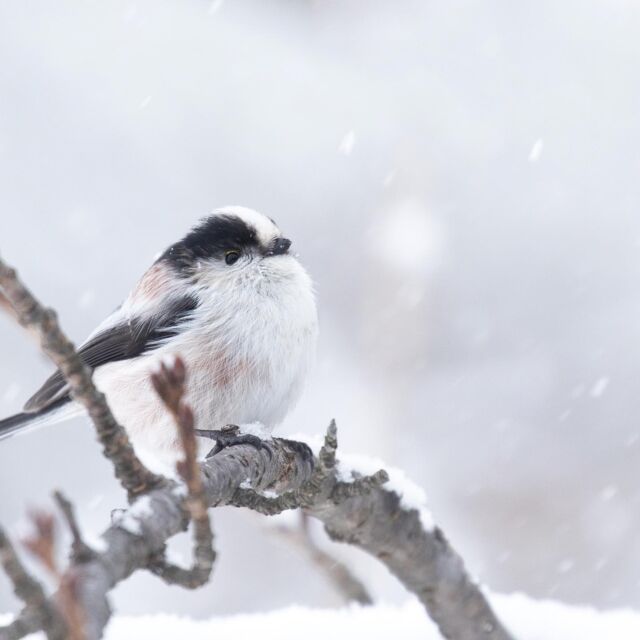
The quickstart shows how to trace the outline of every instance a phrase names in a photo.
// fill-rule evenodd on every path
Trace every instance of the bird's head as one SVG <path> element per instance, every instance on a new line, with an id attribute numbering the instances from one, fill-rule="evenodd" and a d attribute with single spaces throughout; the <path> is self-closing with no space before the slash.
<path id="1" fill-rule="evenodd" d="M 291 241 L 284 237 L 273 220 L 257 211 L 242 207 L 226 207 L 215 211 L 201 221 L 183 238 L 169 247 L 160 258 L 180 275 L 194 280 L 201 284 L 232 282 L 247 279 L 261 280 L 273 278 L 285 278 L 296 275 L 300 269 L 299 263 L 290 252 Z"/>

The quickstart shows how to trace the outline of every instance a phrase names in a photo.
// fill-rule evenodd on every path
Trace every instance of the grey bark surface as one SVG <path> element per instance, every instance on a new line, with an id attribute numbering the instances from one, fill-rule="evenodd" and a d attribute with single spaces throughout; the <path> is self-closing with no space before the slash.
<path id="1" fill-rule="evenodd" d="M 470 580 L 461 560 L 438 529 L 426 530 L 422 525 L 418 511 L 403 507 L 398 494 L 381 486 L 336 501 L 332 491 L 341 486 L 333 474 L 320 479 L 321 492 L 308 489 L 314 472 L 312 461 L 288 441 L 275 439 L 265 442 L 265 448 L 259 450 L 247 445 L 232 447 L 201 464 L 204 488 L 210 507 L 237 504 L 236 496 L 245 494 L 249 485 L 252 490 L 300 493 L 302 503 L 316 491 L 316 496 L 305 507 L 306 512 L 322 521 L 333 538 L 362 548 L 386 565 L 405 587 L 419 598 L 445 638 L 460 640 L 509 640 L 511 636 L 497 619 L 481 590 Z M 88 616 L 85 631 L 88 639 L 99 639 L 111 614 L 107 594 L 116 584 L 147 565 L 151 556 L 172 536 L 184 530 L 188 521 L 183 487 L 173 482 L 146 494 L 144 509 L 136 508 L 136 502 L 102 535 L 107 549 L 88 562 L 72 567 L 78 575 L 79 598 Z M 134 520 L 139 533 L 128 531 Z M 9 638 L 0 631 L 0 639 Z"/>

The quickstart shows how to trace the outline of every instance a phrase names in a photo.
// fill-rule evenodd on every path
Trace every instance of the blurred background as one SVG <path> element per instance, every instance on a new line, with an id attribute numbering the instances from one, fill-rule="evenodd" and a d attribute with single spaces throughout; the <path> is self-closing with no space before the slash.
<path id="1" fill-rule="evenodd" d="M 337 418 L 343 451 L 375 455 L 402 469 L 426 490 L 434 516 L 475 575 L 493 590 L 609 607 L 636 605 L 640 594 L 640 214 L 640 4 L 632 0 L 427 1 L 423 0 L 110 0 L 34 0 L 0 3 L 0 250 L 45 301 L 57 307 L 66 330 L 79 342 L 117 305 L 157 253 L 213 208 L 231 203 L 254 207 L 273 217 L 291 238 L 316 282 L 321 318 L 318 364 L 299 405 L 277 434 L 322 433 L 332 417 Z M 332 606 L 340 601 L 325 580 L 299 554 L 265 529 L 264 518 L 226 508 L 213 513 L 220 557 L 212 584 L 193 594 L 141 573 L 116 589 L 113 602 L 120 613 L 152 613 L 162 610 L 205 618 L 213 613 L 264 610 L 293 603 Z M 77 504 L 84 527 L 96 536 L 125 500 L 83 419 L 0 442 L 0 522 L 19 535 L 28 507 L 51 505 L 50 490 L 60 486 Z M 27 335 L 0 314 L 0 414 L 14 413 L 52 369 Z M 379 600 L 402 601 L 407 595 L 381 567 L 356 550 L 334 545 L 333 553 L 350 564 Z M 0 611 L 16 610 L 7 579 L 0 577 Z M 188 560 L 187 538 L 176 544 Z"/>

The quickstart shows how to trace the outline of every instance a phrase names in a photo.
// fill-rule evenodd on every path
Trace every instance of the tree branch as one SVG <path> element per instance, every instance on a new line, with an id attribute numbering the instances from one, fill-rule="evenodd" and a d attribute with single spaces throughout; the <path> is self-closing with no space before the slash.
<path id="1" fill-rule="evenodd" d="M 380 560 L 423 604 L 446 638 L 454 640 L 510 640 L 511 636 L 498 621 L 480 589 L 469 578 L 460 559 L 438 528 L 425 527 L 417 509 L 405 506 L 397 492 L 384 486 L 388 474 L 381 470 L 368 477 L 352 472 L 353 482 L 344 482 L 337 472 L 337 434 L 334 422 L 330 425 L 321 451 L 315 460 L 306 444 L 277 438 L 265 441 L 263 446 L 238 445 L 224 449 L 201 464 L 199 474 L 189 451 L 191 444 L 185 440 L 186 459 L 182 469 L 188 488 L 187 501 L 181 484 L 153 475 L 137 458 L 122 427 L 114 419 L 104 397 L 91 382 L 91 375 L 58 325 L 53 311 L 43 308 L 19 280 L 13 270 L 0 260 L 0 286 L 16 311 L 22 324 L 39 332 L 43 350 L 50 355 L 71 386 L 74 398 L 84 405 L 92 419 L 106 455 L 113 463 L 117 477 L 132 499 L 144 493 L 101 535 L 106 549 L 80 562 L 76 559 L 62 577 L 60 590 L 71 584 L 74 603 L 83 613 L 82 640 L 98 640 L 111 616 L 108 595 L 114 586 L 158 558 L 168 539 L 186 528 L 190 518 L 200 518 L 203 525 L 206 513 L 202 503 L 203 496 L 209 508 L 224 505 L 246 506 L 267 514 L 298 507 L 322 521 L 331 538 L 356 545 Z M 30 632 L 46 629 L 55 609 L 54 603 L 24 571 L 5 535 L 0 533 L 1 562 L 28 606 L 10 626 L 0 629 L 0 640 L 15 640 Z M 200 557 L 200 542 L 207 538 L 194 527 L 196 542 L 196 566 L 213 565 L 212 546 Z M 174 409 L 178 425 L 194 422 L 180 406 L 180 399 L 164 401 Z"/>
<path id="2" fill-rule="evenodd" d="M 282 538 L 292 544 L 308 557 L 311 562 L 325 575 L 345 602 L 349 603 L 354 602 L 365 606 L 373 604 L 373 600 L 363 582 L 356 577 L 345 564 L 339 561 L 335 557 L 318 546 L 313 539 L 309 527 L 309 516 L 301 510 L 298 526 L 278 525 L 274 527 L 267 527 L 268 531 L 278 534 Z"/>
<path id="3" fill-rule="evenodd" d="M 72 541 L 70 559 L 72 563 L 80 564 L 95 558 L 95 551 L 86 543 L 82 537 L 80 529 L 76 519 L 72 503 L 59 491 L 55 491 L 53 495 L 58 506 L 72 535 Z"/>
<path id="4" fill-rule="evenodd" d="M 334 490 L 344 484 L 335 476 L 335 459 L 332 465 L 330 450 L 335 439 L 335 428 L 333 424 L 327 435 L 328 447 L 324 448 L 315 464 L 289 441 L 278 439 L 265 441 L 263 448 L 241 445 L 228 448 L 201 464 L 205 494 L 210 507 L 237 504 L 238 489 L 248 487 L 258 493 L 273 491 L 297 496 L 308 502 L 305 511 L 323 522 L 332 538 L 358 546 L 377 558 L 391 570 L 405 586 L 419 598 L 446 638 L 458 640 L 508 640 L 512 637 L 499 622 L 479 588 L 470 580 L 459 557 L 453 550 L 439 529 L 424 528 L 417 510 L 403 506 L 399 495 L 381 485 L 371 486 L 368 492 L 335 500 Z M 91 612 L 86 626 L 87 640 L 99 638 L 110 614 L 107 599 L 108 591 L 136 570 L 147 566 L 150 557 L 161 549 L 168 538 L 183 530 L 188 514 L 178 485 L 172 483 L 149 492 L 144 509 L 138 509 L 135 504 L 102 534 L 107 549 L 95 559 L 75 568 L 80 577 L 78 595 L 85 611 Z"/>
<path id="5" fill-rule="evenodd" d="M 124 430 L 116 421 L 102 393 L 93 384 L 91 372 L 78 355 L 74 346 L 59 327 L 56 314 L 53 310 L 43 307 L 19 279 L 16 271 L 0 259 L 0 287 L 13 308 L 20 324 L 36 332 L 39 336 L 42 350 L 49 356 L 60 370 L 70 387 L 74 399 L 85 407 L 95 427 L 98 438 L 102 445 L 104 454 L 114 465 L 115 475 L 127 492 L 130 499 L 159 484 L 161 478 L 148 470 L 137 457 Z"/>
<path id="6" fill-rule="evenodd" d="M 196 589 L 207 583 L 210 577 L 216 557 L 213 545 L 213 537 L 200 470 L 197 460 L 197 446 L 194 429 L 194 417 L 191 408 L 183 402 L 186 390 L 186 368 L 181 358 L 176 357 L 172 366 L 162 363 L 160 370 L 152 375 L 152 385 L 173 417 L 178 429 L 180 441 L 186 458 L 177 463 L 177 471 L 186 484 L 188 492 L 186 507 L 193 523 L 194 537 L 194 562 L 192 568 L 186 569 L 169 563 L 166 559 L 164 548 L 150 559 L 149 569 L 168 583 L 176 584 L 189 589 Z"/>
<path id="7" fill-rule="evenodd" d="M 15 595 L 26 605 L 19 618 L 3 630 L 0 630 L 0 639 L 13 640 L 22 637 L 34 629 L 45 631 L 48 640 L 65 640 L 67 633 L 66 626 L 62 617 L 55 604 L 48 599 L 44 590 L 40 583 L 27 572 L 17 555 L 14 548 L 4 530 L 0 527 L 0 562 L 5 572 L 11 581 Z"/>
<path id="8" fill-rule="evenodd" d="M 65 635 L 65 640 L 85 640 L 84 626 L 85 614 L 77 598 L 78 588 L 78 577 L 72 566 L 69 571 L 63 572 L 59 569 L 56 559 L 56 540 L 55 521 L 52 514 L 42 511 L 35 511 L 30 514 L 34 528 L 34 533 L 23 541 L 24 545 L 43 566 L 56 581 L 59 586 L 54 607 L 59 611 L 64 621 Z M 73 511 L 70 503 L 59 494 L 62 500 L 64 515 L 73 520 Z M 44 627 L 45 633 L 56 632 L 55 620 L 48 620 L 49 627 Z M 81 537 L 74 520 L 74 536 Z M 83 557 L 79 561 L 85 561 Z"/>

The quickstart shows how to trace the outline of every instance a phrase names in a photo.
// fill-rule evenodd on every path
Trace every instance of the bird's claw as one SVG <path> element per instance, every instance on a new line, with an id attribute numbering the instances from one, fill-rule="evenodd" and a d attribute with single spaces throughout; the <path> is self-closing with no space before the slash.
<path id="1" fill-rule="evenodd" d="M 270 451 L 262 439 L 254 435 L 240 433 L 240 428 L 236 425 L 228 425 L 218 430 L 210 430 L 194 429 L 196 436 L 215 440 L 215 446 L 206 454 L 205 458 L 207 459 L 212 457 L 224 449 L 233 446 L 245 444 L 253 446 L 259 450 L 264 448 Z"/>

